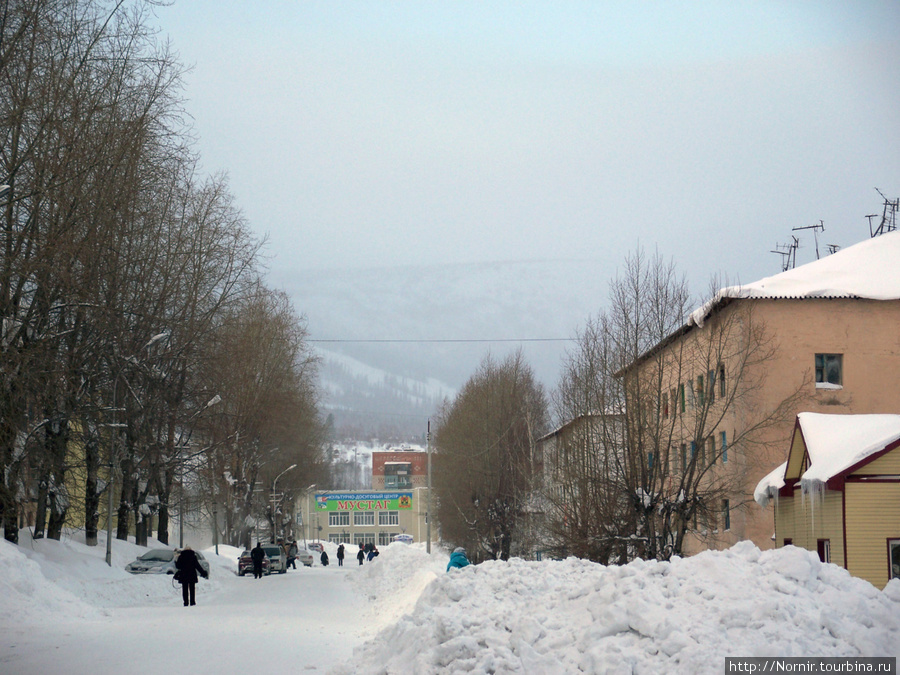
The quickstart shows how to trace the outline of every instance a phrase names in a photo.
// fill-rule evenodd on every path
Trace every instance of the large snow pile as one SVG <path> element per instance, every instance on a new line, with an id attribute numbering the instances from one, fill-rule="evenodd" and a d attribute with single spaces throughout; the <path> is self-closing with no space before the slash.
<path id="1" fill-rule="evenodd" d="M 424 572 L 433 576 L 412 610 L 355 651 L 353 660 L 336 670 L 336 674 L 468 672 L 521 673 L 722 672 L 725 656 L 897 656 L 900 652 L 900 580 L 893 580 L 883 592 L 834 565 L 820 563 L 815 553 L 793 547 L 763 552 L 747 541 L 723 552 L 710 552 L 669 562 L 639 561 L 620 567 L 607 567 L 576 559 L 555 562 L 497 561 L 440 574 L 424 553 L 390 547 L 355 580 L 377 605 L 404 593 L 397 576 L 408 575 L 415 596 Z"/>

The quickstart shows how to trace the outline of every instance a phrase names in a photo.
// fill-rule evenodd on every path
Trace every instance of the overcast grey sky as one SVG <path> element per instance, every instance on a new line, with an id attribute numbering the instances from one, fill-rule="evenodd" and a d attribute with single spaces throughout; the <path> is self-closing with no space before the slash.
<path id="1" fill-rule="evenodd" d="M 344 2 L 180 0 L 157 11 L 160 28 L 192 70 L 186 77 L 188 109 L 194 118 L 205 169 L 228 171 L 234 194 L 256 232 L 269 235 L 273 282 L 294 270 L 538 259 L 597 259 L 606 278 L 637 244 L 666 254 L 702 286 L 712 273 L 725 272 L 732 281 L 750 281 L 779 271 L 780 259 L 769 251 L 790 240 L 791 228 L 825 221 L 820 242 L 846 246 L 868 236 L 865 215 L 882 209 L 876 186 L 893 199 L 900 194 L 900 2 L 834 1 L 589 2 L 455 1 Z M 806 235 L 797 262 L 814 259 L 813 237 Z"/>

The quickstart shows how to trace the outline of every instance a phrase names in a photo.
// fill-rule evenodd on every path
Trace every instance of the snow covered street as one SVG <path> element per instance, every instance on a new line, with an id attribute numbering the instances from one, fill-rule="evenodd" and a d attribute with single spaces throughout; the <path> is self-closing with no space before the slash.
<path id="1" fill-rule="evenodd" d="M 203 551 L 212 564 L 211 580 L 197 583 L 197 607 L 183 608 L 180 589 L 168 575 L 129 575 L 122 567 L 145 549 L 115 540 L 113 569 L 103 564 L 104 546 L 89 548 L 74 541 L 25 541 L 18 547 L 0 542 L 0 607 L 0 673 L 122 673 L 135 663 L 155 664 L 197 673 L 244 673 L 264 667 L 265 671 L 323 673 L 352 656 L 352 650 L 393 618 L 385 607 L 376 613 L 348 577 L 367 571 L 356 565 L 302 568 L 258 579 L 234 575 L 237 550 L 221 546 L 218 560 L 211 550 Z"/>
<path id="2" fill-rule="evenodd" d="M 437 550 L 429 556 L 420 545 L 391 544 L 373 563 L 298 569 L 258 580 L 233 574 L 237 550 L 221 548 L 219 558 L 204 550 L 212 565 L 211 580 L 198 584 L 197 607 L 186 608 L 168 576 L 126 574 L 124 565 L 145 549 L 114 541 L 114 568 L 105 566 L 103 547 L 86 548 L 75 536 L 61 542 L 23 538 L 19 547 L 0 540 L 0 672 L 6 674 L 117 673 L 161 668 L 194 673 L 246 673 L 255 671 L 347 675 L 476 673 L 558 675 L 573 673 L 721 673 L 727 656 L 900 657 L 900 580 L 892 580 L 883 591 L 831 564 L 822 564 L 814 553 L 793 547 L 763 552 L 747 541 L 725 550 L 667 562 L 640 561 L 609 568 L 582 560 L 487 562 L 446 573 L 447 554 Z"/>

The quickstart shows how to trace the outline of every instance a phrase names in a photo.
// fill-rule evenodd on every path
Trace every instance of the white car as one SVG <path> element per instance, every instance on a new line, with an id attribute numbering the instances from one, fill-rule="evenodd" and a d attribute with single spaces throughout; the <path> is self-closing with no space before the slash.
<path id="1" fill-rule="evenodd" d="M 126 571 L 133 574 L 167 574 L 174 575 L 177 569 L 175 563 L 177 557 L 175 551 L 171 549 L 160 548 L 149 550 L 124 567 Z M 201 552 L 195 551 L 200 565 L 208 575 L 210 570 L 209 564 Z"/>
<path id="2" fill-rule="evenodd" d="M 314 562 L 314 556 L 313 552 L 307 549 L 303 548 L 299 548 L 296 557 L 296 561 L 307 567 L 312 567 Z"/>

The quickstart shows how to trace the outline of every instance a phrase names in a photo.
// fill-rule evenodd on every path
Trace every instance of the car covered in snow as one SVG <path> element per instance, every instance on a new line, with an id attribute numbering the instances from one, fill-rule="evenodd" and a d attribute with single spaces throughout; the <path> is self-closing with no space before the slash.
<path id="1" fill-rule="evenodd" d="M 296 557 L 296 561 L 301 564 L 308 567 L 312 567 L 314 560 L 314 552 L 309 550 L 305 548 L 299 548 Z"/>
<path id="2" fill-rule="evenodd" d="M 130 574 L 167 574 L 174 575 L 177 569 L 175 563 L 177 559 L 177 551 L 164 548 L 156 548 L 146 552 L 124 567 Z M 208 575 L 210 571 L 210 565 L 201 552 L 194 551 L 201 566 Z"/>

